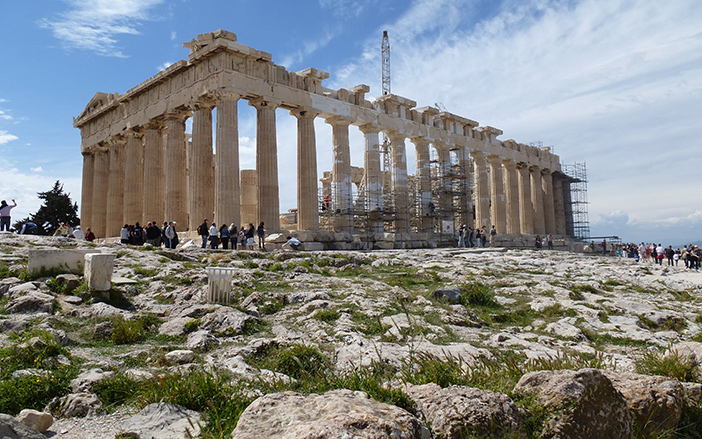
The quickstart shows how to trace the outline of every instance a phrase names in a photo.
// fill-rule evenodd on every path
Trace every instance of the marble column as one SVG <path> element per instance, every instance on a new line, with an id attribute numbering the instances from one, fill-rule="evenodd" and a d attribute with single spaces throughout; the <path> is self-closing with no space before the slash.
<path id="1" fill-rule="evenodd" d="M 556 173 L 553 176 L 554 209 L 555 217 L 555 233 L 558 235 L 564 235 L 565 233 L 566 227 L 564 203 L 562 174 Z"/>
<path id="2" fill-rule="evenodd" d="M 102 149 L 95 152 L 93 180 L 92 201 L 92 218 L 90 227 L 97 238 L 103 238 L 107 237 L 106 231 L 107 219 L 107 207 L 110 167 L 110 158 L 108 150 Z"/>
<path id="3" fill-rule="evenodd" d="M 408 232 L 409 222 L 409 207 L 408 186 L 407 167 L 405 145 L 405 136 L 395 133 L 390 134 L 391 162 L 391 172 L 394 210 L 395 212 L 394 231 L 397 233 L 403 233 Z"/>
<path id="4" fill-rule="evenodd" d="M 332 210 L 335 214 L 335 231 L 348 231 L 353 230 L 353 217 L 351 212 L 353 203 L 352 194 L 351 167 L 350 156 L 349 133 L 348 128 L 351 122 L 346 119 L 336 116 L 326 119 L 326 122 L 332 126 L 333 134 L 333 150 L 332 183 L 333 192 L 332 199 Z"/>
<path id="5" fill-rule="evenodd" d="M 462 175 L 462 180 L 460 198 L 460 205 L 458 210 L 460 214 L 460 223 L 473 226 L 474 221 L 472 191 L 472 186 L 471 182 L 472 178 L 472 169 L 469 152 L 466 147 L 462 147 L 459 151 L 459 164 Z"/>
<path id="6" fill-rule="evenodd" d="M 193 105 L 192 151 L 190 156 L 188 197 L 189 215 L 189 230 L 196 230 L 205 218 L 213 221 L 214 206 L 213 149 L 212 120 L 212 113 L 213 105 L 209 102 L 198 102 Z"/>
<path id="7" fill-rule="evenodd" d="M 410 140 L 415 144 L 416 158 L 416 176 L 419 180 L 418 184 L 418 188 L 420 200 L 420 205 L 418 209 L 419 219 L 418 232 L 433 232 L 433 219 L 431 215 L 430 203 L 432 203 L 431 178 L 431 173 L 429 147 L 429 140 L 422 137 L 415 137 Z"/>
<path id="8" fill-rule="evenodd" d="M 502 164 L 503 158 L 496 156 L 489 156 L 488 160 L 490 167 L 490 181 L 491 213 L 492 223 L 495 227 L 498 233 L 506 233 L 506 212 L 504 186 Z"/>
<path id="9" fill-rule="evenodd" d="M 83 152 L 82 188 L 81 199 L 81 226 L 85 232 L 87 228 L 91 227 L 92 217 L 93 190 L 94 182 L 95 153 L 89 152 Z"/>
<path id="10" fill-rule="evenodd" d="M 246 169 L 240 170 L 240 184 L 241 192 L 240 196 L 241 214 L 241 224 L 245 226 L 252 224 L 257 225 L 258 209 L 258 191 L 257 193 L 258 183 L 257 174 L 256 170 Z"/>
<path id="11" fill-rule="evenodd" d="M 383 207 L 383 203 L 382 199 L 383 193 L 380 158 L 379 127 L 369 124 L 358 127 L 364 133 L 364 179 L 363 186 L 366 192 L 365 196 L 367 201 L 366 205 L 368 210 L 372 212 L 377 211 L 381 211 Z"/>
<path id="12" fill-rule="evenodd" d="M 533 210 L 531 194 L 531 185 L 529 168 L 527 164 L 521 162 L 517 164 L 518 176 L 519 211 L 520 225 L 520 230 L 522 234 L 534 234 L 533 218 L 534 214 Z"/>
<path id="13" fill-rule="evenodd" d="M 164 168 L 164 145 L 162 131 L 162 125 L 158 122 L 152 122 L 145 127 L 144 144 L 144 164 L 143 168 L 144 188 L 144 193 L 142 209 L 143 213 L 143 219 L 146 221 L 155 221 L 160 228 L 163 221 L 166 220 L 164 209 L 164 201 L 165 197 L 164 184 L 165 177 Z"/>
<path id="14" fill-rule="evenodd" d="M 166 221 L 176 221 L 176 230 L 186 230 L 188 225 L 187 196 L 187 171 L 185 133 L 185 125 L 186 113 L 168 113 L 166 123 L 166 145 L 164 157 L 165 189 L 164 209 Z"/>
<path id="15" fill-rule="evenodd" d="M 298 109 L 290 112 L 297 118 L 297 206 L 298 210 L 297 217 L 298 230 L 319 230 L 319 208 L 317 174 L 316 139 L 314 121 L 318 113 L 304 109 Z"/>
<path id="16" fill-rule="evenodd" d="M 518 234 L 521 232 L 520 227 L 519 204 L 519 187 L 516 163 L 510 160 L 503 160 L 504 174 L 504 181 L 506 212 L 506 234 Z"/>
<path id="17" fill-rule="evenodd" d="M 216 137 L 216 146 L 214 172 L 215 181 L 214 188 L 214 219 L 219 227 L 233 223 L 239 228 L 241 222 L 240 187 L 239 172 L 240 174 L 238 127 L 238 102 L 240 95 L 230 92 L 219 94 L 217 102 Z"/>
<path id="18" fill-rule="evenodd" d="M 471 154 L 473 158 L 476 176 L 477 195 L 476 200 L 476 222 L 475 226 L 480 228 L 485 227 L 486 231 L 490 229 L 490 192 L 488 184 L 488 169 L 485 155 L 478 151 L 473 151 Z"/>
<path id="19" fill-rule="evenodd" d="M 249 105 L 254 106 L 257 112 L 256 157 L 257 183 L 258 222 L 264 222 L 266 231 L 276 231 L 280 229 L 279 206 L 278 169 L 276 131 L 276 119 L 275 110 L 278 104 L 260 99 L 249 100 Z"/>
<path id="20" fill-rule="evenodd" d="M 556 234 L 556 225 L 554 204 L 553 173 L 549 170 L 545 169 L 541 171 L 542 177 L 543 203 L 545 231 L 546 234 Z"/>
<path id="21" fill-rule="evenodd" d="M 536 166 L 531 166 L 529 167 L 531 182 L 531 194 L 533 214 L 534 233 L 542 236 L 546 233 L 544 215 L 543 193 L 542 184 L 542 178 L 540 169 Z"/>
<path id="22" fill-rule="evenodd" d="M 143 214 L 144 194 L 144 164 L 143 162 L 144 150 L 141 133 L 133 129 L 126 134 L 124 191 L 122 223 L 126 223 L 133 224 L 138 221 L 143 226 L 152 218 L 144 218 Z"/>
<path id="23" fill-rule="evenodd" d="M 452 174 L 450 154 L 450 150 L 448 146 L 439 142 L 433 142 L 437 153 L 439 189 L 440 189 L 438 200 L 437 212 L 440 217 L 445 220 L 453 220 L 453 211 Z"/>
<path id="24" fill-rule="evenodd" d="M 125 167 L 125 138 L 120 136 L 110 141 L 109 156 L 109 182 L 107 198 L 106 225 L 106 237 L 118 237 L 124 222 L 123 222 Z M 139 219 L 132 219 L 130 225 Z"/>

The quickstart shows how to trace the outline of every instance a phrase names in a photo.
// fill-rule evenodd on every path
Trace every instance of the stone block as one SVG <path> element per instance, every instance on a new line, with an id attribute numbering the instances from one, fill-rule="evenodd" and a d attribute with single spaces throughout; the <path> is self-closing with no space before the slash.
<path id="1" fill-rule="evenodd" d="M 30 409 L 23 409 L 16 418 L 21 423 L 41 433 L 45 433 L 53 423 L 54 420 L 51 414 Z"/>
<path id="2" fill-rule="evenodd" d="M 303 243 L 303 250 L 306 251 L 321 251 L 325 249 L 324 245 L 320 242 L 312 241 L 313 242 L 302 241 Z"/>
<path id="3" fill-rule="evenodd" d="M 89 289 L 93 291 L 108 291 L 111 287 L 112 272 L 113 272 L 115 254 L 89 253 L 85 255 L 85 261 L 84 276 L 88 283 Z"/>
<path id="4" fill-rule="evenodd" d="M 94 250 L 84 249 L 86 250 L 74 249 L 69 250 L 63 249 L 37 249 L 29 251 L 28 255 L 29 259 L 28 266 L 29 273 L 36 273 L 42 270 L 48 271 L 80 274 L 83 270 L 84 266 L 84 256 Z"/>

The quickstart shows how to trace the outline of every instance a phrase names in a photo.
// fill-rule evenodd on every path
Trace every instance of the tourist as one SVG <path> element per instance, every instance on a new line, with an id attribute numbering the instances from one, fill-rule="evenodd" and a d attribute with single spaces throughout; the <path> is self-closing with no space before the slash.
<path id="1" fill-rule="evenodd" d="M 38 229 L 37 225 L 33 222 L 31 221 L 27 221 L 22 227 L 20 233 L 21 234 L 23 235 L 28 234 L 35 235 L 38 233 Z"/>
<path id="2" fill-rule="evenodd" d="M 209 229 L 209 234 L 210 248 L 213 249 L 217 249 L 218 247 L 219 236 L 218 235 L 218 230 L 214 221 L 213 221 Z"/>
<path id="3" fill-rule="evenodd" d="M 602 254 L 605 255 L 607 254 L 607 244 L 606 239 L 603 239 L 602 243 L 600 244 L 602 248 Z"/>
<path id="4" fill-rule="evenodd" d="M 662 266 L 663 259 L 665 254 L 665 249 L 663 248 L 661 243 L 659 243 L 655 250 L 656 252 L 656 262 L 657 264 Z"/>
<path id="5" fill-rule="evenodd" d="M 231 223 L 230 225 L 229 223 L 229 238 L 232 244 L 232 250 L 236 250 L 236 245 L 240 238 L 239 239 L 239 234 L 236 229 L 236 225 L 233 224 L 235 223 Z"/>
<path id="6" fill-rule="evenodd" d="M 249 228 L 246 232 L 246 243 L 247 247 L 250 251 L 254 249 L 254 236 L 256 233 L 256 229 L 252 223 L 249 223 Z"/>
<path id="7" fill-rule="evenodd" d="M 120 231 L 120 242 L 123 244 L 129 244 L 130 242 L 130 237 L 129 226 L 128 224 L 124 224 Z"/>
<path id="8" fill-rule="evenodd" d="M 16 200 L 12 199 L 13 205 L 9 206 L 5 200 L 0 201 L 0 231 L 10 231 L 11 216 L 10 213 L 11 209 L 17 206 Z"/>
<path id="9" fill-rule="evenodd" d="M 474 230 L 470 227 L 468 227 L 466 232 L 467 238 L 467 243 L 466 247 L 474 247 L 473 236 L 474 238 Z"/>
<path id="10" fill-rule="evenodd" d="M 226 250 L 227 248 L 228 250 L 229 239 L 230 241 L 229 234 L 229 230 L 226 224 L 223 224 L 219 231 L 220 239 L 222 244 L 222 248 Z"/>
<path id="11" fill-rule="evenodd" d="M 151 221 L 146 230 L 146 242 L 151 245 L 155 247 L 160 247 L 161 238 L 162 232 L 161 230 L 155 221 Z"/>
<path id="12" fill-rule="evenodd" d="M 169 248 L 168 245 L 168 239 L 166 236 L 166 230 L 169 224 L 167 223 L 169 222 L 164 221 L 161 231 L 161 242 L 163 242 L 165 248 Z"/>
<path id="13" fill-rule="evenodd" d="M 296 238 L 291 236 L 287 236 L 287 241 L 284 245 L 283 243 L 282 249 L 293 249 L 291 250 L 296 251 L 300 250 L 302 243 Z"/>
<path id="14" fill-rule="evenodd" d="M 206 248 L 206 245 L 208 241 L 209 231 L 208 219 L 206 218 L 205 217 L 202 224 L 198 227 L 197 232 L 200 237 L 201 235 L 202 241 L 201 248 Z"/>
<path id="15" fill-rule="evenodd" d="M 242 224 L 239 230 L 239 239 L 242 250 L 247 248 L 247 237 L 246 235 L 247 233 L 244 225 Z"/>
<path id="16" fill-rule="evenodd" d="M 131 232 L 132 242 L 133 245 L 139 246 L 143 245 L 144 241 L 144 229 L 140 226 L 139 222 L 136 222 Z"/>
<path id="17" fill-rule="evenodd" d="M 535 238 L 535 246 L 537 249 L 541 249 L 542 247 L 542 241 L 540 235 L 537 234 Z"/>
<path id="18" fill-rule="evenodd" d="M 264 250 L 265 250 L 265 235 L 264 222 L 261 222 L 256 230 L 256 234 L 258 238 L 258 245 L 259 249 Z"/>
<path id="19" fill-rule="evenodd" d="M 669 247 L 665 249 L 664 253 L 667 260 L 667 266 L 673 266 L 673 261 L 675 253 L 675 250 L 672 249 L 672 245 L 669 245 Z"/>
<path id="20" fill-rule="evenodd" d="M 464 240 L 466 228 L 465 224 L 462 224 L 459 228 L 458 238 L 458 242 L 457 247 L 461 248 L 462 247 L 464 246 Z"/>
<path id="21" fill-rule="evenodd" d="M 497 233 L 496 230 L 495 225 L 492 225 L 492 227 L 490 231 L 490 247 L 494 247 L 495 245 L 495 238 Z"/>
<path id="22" fill-rule="evenodd" d="M 553 238 L 552 234 L 549 234 L 547 238 L 547 246 L 548 250 L 553 250 L 554 248 Z"/>
<path id="23" fill-rule="evenodd" d="M 676 248 L 673 258 L 675 266 L 678 266 L 678 262 L 680 258 L 681 254 L 681 252 L 679 248 L 677 250 Z"/>
<path id="24" fill-rule="evenodd" d="M 481 230 L 481 234 L 480 238 L 481 240 L 481 246 L 484 248 L 488 247 L 487 246 L 487 232 L 485 228 L 485 226 L 483 226 Z"/>
<path id="25" fill-rule="evenodd" d="M 477 246 L 480 246 L 481 244 L 481 233 L 480 228 L 476 227 L 475 230 L 475 237 Z"/>
<path id="26" fill-rule="evenodd" d="M 83 240 L 85 239 L 85 235 L 80 226 L 78 226 L 80 225 L 76 226 L 72 234 L 72 237 L 78 240 Z"/>
<path id="27" fill-rule="evenodd" d="M 93 242 L 95 239 L 95 232 L 94 234 L 92 230 L 90 230 L 90 227 L 87 228 L 89 229 L 85 231 L 85 240 L 89 242 Z"/>
<path id="28" fill-rule="evenodd" d="M 175 229 L 176 223 L 175 221 L 171 221 L 168 225 L 165 230 L 166 242 L 165 247 L 171 249 L 175 249 L 178 242 L 177 234 Z"/>

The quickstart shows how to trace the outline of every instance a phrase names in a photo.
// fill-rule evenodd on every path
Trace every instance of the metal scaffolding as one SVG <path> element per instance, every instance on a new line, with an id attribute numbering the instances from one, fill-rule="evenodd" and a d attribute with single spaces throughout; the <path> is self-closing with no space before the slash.
<path id="1" fill-rule="evenodd" d="M 568 234 L 582 240 L 586 240 L 590 239 L 590 229 L 588 213 L 587 180 L 586 164 L 583 162 L 570 165 L 562 165 L 562 172 L 570 178 L 564 182 L 570 182 L 564 185 L 564 193 L 566 225 L 566 230 Z"/>

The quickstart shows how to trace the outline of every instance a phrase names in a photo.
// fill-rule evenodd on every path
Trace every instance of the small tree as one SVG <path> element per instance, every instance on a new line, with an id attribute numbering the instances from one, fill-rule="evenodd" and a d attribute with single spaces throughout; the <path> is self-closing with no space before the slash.
<path id="1" fill-rule="evenodd" d="M 37 224 L 39 235 L 52 235 L 60 226 L 63 222 L 73 225 L 77 225 L 80 221 L 77 214 L 78 210 L 78 205 L 70 199 L 70 194 L 63 193 L 63 185 L 57 180 L 52 189 L 46 192 L 39 192 L 38 197 L 44 201 L 43 204 L 35 214 L 30 214 L 29 220 Z"/>

